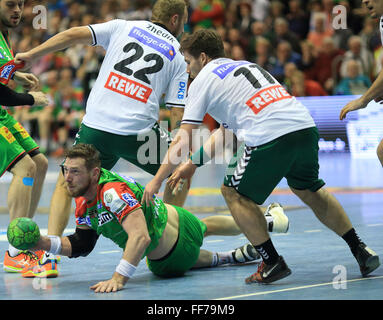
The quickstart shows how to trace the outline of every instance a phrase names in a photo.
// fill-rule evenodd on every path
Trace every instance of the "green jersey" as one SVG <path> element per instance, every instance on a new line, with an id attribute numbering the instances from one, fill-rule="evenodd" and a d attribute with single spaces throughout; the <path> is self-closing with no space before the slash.
<path id="1" fill-rule="evenodd" d="M 15 65 L 14 60 L 13 51 L 12 51 L 8 34 L 4 34 L 4 33 L 0 31 L 0 84 L 7 85 L 9 81 L 13 76 L 16 70 L 23 66 L 21 65 Z M 8 112 L 4 108 L 0 107 L 0 120 L 6 116 Z"/>
<path id="2" fill-rule="evenodd" d="M 133 211 L 140 209 L 143 211 L 151 241 L 142 258 L 156 248 L 166 226 L 167 220 L 167 209 L 164 203 L 156 197 L 154 199 L 155 205 L 151 204 L 147 206 L 141 203 L 144 188 L 132 178 L 122 176 L 102 168 L 98 185 L 96 198 L 92 201 L 88 202 L 84 197 L 79 197 L 75 199 L 76 205 L 76 222 L 77 226 L 87 226 L 95 230 L 98 235 L 102 235 L 110 239 L 117 244 L 120 248 L 124 249 L 129 236 L 122 227 L 123 220 Z"/>

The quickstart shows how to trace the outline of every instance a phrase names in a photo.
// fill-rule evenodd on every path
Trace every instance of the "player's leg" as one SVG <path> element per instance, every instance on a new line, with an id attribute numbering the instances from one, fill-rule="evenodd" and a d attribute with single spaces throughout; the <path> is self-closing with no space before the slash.
<path id="1" fill-rule="evenodd" d="M 232 216 L 216 215 L 211 215 L 200 220 L 206 225 L 205 237 L 213 235 L 234 236 L 242 233 L 240 229 L 234 220 Z"/>
<path id="2" fill-rule="evenodd" d="M 323 224 L 336 233 L 341 236 L 352 228 L 352 225 L 346 213 L 341 205 L 335 197 L 326 190 L 327 189 L 322 188 L 315 192 L 311 192 L 309 189 L 303 190 L 298 190 L 290 187 L 294 194 L 295 194 L 306 204 L 312 209 L 316 216 Z"/>
<path id="3" fill-rule="evenodd" d="M 13 176 L 8 192 L 7 203 L 10 215 L 10 221 L 16 218 L 21 217 L 28 217 L 32 195 L 33 186 L 36 173 L 36 165 L 30 157 L 29 155 L 26 155 L 18 161 L 11 167 L 10 171 Z"/>
<path id="4" fill-rule="evenodd" d="M 383 166 L 383 139 L 382 139 L 379 144 L 377 148 L 377 155 L 382 166 Z"/>
<path id="5" fill-rule="evenodd" d="M 376 269 L 380 266 L 379 256 L 374 251 L 367 247 L 365 243 L 361 241 L 342 206 L 334 196 L 326 190 L 322 188 L 315 192 L 308 190 L 298 190 L 291 188 L 292 191 L 306 204 L 312 209 L 318 219 L 327 227 L 345 240 L 349 246 L 351 251 L 355 257 L 360 267 L 360 271 L 364 277 Z"/>
<path id="6" fill-rule="evenodd" d="M 31 218 L 34 216 L 39 203 L 40 198 L 42 193 L 43 187 L 44 182 L 48 168 L 48 160 L 43 154 L 38 152 L 34 154 L 30 154 L 31 157 L 36 166 L 36 171 L 35 178 L 32 190 L 32 195 L 29 212 L 28 216 Z"/>
<path id="7" fill-rule="evenodd" d="M 66 187 L 66 183 L 63 176 L 62 172 L 60 170 L 56 184 L 55 189 L 52 195 L 49 209 L 48 228 L 48 235 L 62 236 L 63 233 L 68 223 L 71 211 L 72 202 L 72 198 L 69 194 Z"/>
<path id="8" fill-rule="evenodd" d="M 1 152 L 0 159 L 0 176 L 7 170 L 11 172 L 13 176 L 8 192 L 7 203 L 10 215 L 10 221 L 18 217 L 25 217 L 28 215 L 32 193 L 32 189 L 36 170 L 36 165 L 17 142 L 10 133 L 9 131 L 5 131 L 3 126 L 0 131 L 9 133 L 6 136 L 11 143 L 3 139 L 4 135 L 0 134 L 0 148 Z M 27 252 L 24 253 L 10 245 L 4 256 L 3 267 L 6 272 L 20 272 L 25 264 L 32 262 L 36 257 L 34 254 Z"/>
<path id="9" fill-rule="evenodd" d="M 12 117 L 9 117 L 6 121 L 7 126 L 17 141 L 20 146 L 27 152 L 29 156 L 35 164 L 35 170 L 29 210 L 27 216 L 31 218 L 33 217 L 37 208 L 40 198 L 46 174 L 48 167 L 48 160 L 44 155 L 40 153 L 39 148 L 37 144 L 30 136 L 23 126 Z"/>
<path id="10" fill-rule="evenodd" d="M 289 275 L 291 272 L 284 261 L 275 248 L 268 232 L 267 221 L 260 207 L 285 175 L 288 171 L 294 160 L 294 155 L 292 150 L 286 145 L 280 137 L 264 145 L 255 148 L 241 145 L 228 166 L 223 186 L 221 188 L 222 193 L 234 219 L 242 231 L 263 259 L 262 267 L 245 281 L 249 283 L 254 281 L 266 283 L 273 282 Z"/>
<path id="11" fill-rule="evenodd" d="M 207 232 L 206 230 L 205 236 L 215 235 L 232 236 L 238 235 L 242 233 L 241 229 L 238 226 L 232 216 L 218 215 L 211 215 L 200 220 L 205 223 L 207 227 Z M 289 224 L 288 217 L 284 213 L 284 211 L 281 205 L 277 203 L 272 203 L 265 209 L 261 208 L 266 220 L 268 232 L 285 233 L 288 231 Z"/>
<path id="12" fill-rule="evenodd" d="M 286 176 L 286 178 L 291 189 L 300 199 L 312 209 L 318 219 L 326 226 L 340 236 L 346 241 L 359 264 L 362 275 L 365 276 L 377 268 L 380 264 L 378 255 L 370 249 L 364 244 L 356 233 L 351 222 L 342 206 L 335 197 L 323 188 L 324 182 L 318 178 L 319 169 L 318 158 L 318 141 L 319 135 L 316 129 L 306 130 L 299 140 L 299 148 L 294 165 Z"/>

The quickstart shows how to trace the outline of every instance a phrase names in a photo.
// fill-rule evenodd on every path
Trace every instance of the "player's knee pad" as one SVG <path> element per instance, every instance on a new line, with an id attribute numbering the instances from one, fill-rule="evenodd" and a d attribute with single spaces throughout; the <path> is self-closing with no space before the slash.
<path id="1" fill-rule="evenodd" d="M 72 250 L 70 258 L 76 258 L 80 256 L 86 257 L 93 249 L 97 241 L 99 236 L 95 230 L 90 229 L 86 229 L 76 228 L 76 232 L 68 237 L 69 242 L 70 240 Z"/>

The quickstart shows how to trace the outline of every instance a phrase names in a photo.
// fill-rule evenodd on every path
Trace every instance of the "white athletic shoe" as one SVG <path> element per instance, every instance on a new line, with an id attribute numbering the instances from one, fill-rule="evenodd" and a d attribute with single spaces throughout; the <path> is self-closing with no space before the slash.
<path id="1" fill-rule="evenodd" d="M 278 203 L 271 203 L 267 208 L 265 212 L 265 216 L 268 222 L 268 231 L 270 232 L 281 233 L 287 233 L 287 232 L 289 228 L 289 219 L 284 213 L 283 207 Z"/>
<path id="2" fill-rule="evenodd" d="M 251 244 L 252 243 L 248 243 L 240 247 L 233 250 L 232 255 L 234 262 L 234 264 L 255 263 L 259 263 L 262 261 L 262 257 L 260 255 Z"/>

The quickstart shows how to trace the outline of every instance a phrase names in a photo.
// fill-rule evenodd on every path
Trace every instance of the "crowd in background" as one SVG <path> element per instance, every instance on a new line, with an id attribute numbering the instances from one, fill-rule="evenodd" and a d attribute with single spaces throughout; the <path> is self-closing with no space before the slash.
<path id="1" fill-rule="evenodd" d="M 191 32 L 199 28 L 215 28 L 224 41 L 226 55 L 235 60 L 247 60 L 256 63 L 271 73 L 294 96 L 356 95 L 364 93 L 382 68 L 383 56 L 378 21 L 370 18 L 359 0 L 350 1 L 334 0 L 288 0 L 284 1 L 254 0 L 189 0 L 189 20 L 184 32 Z M 40 144 L 41 151 L 53 156 L 60 156 L 78 129 L 85 111 L 86 99 L 95 80 L 104 55 L 103 48 L 79 45 L 62 52 L 45 56 L 30 70 L 39 77 L 43 91 L 47 93 L 51 104 L 47 107 L 18 107 L 10 110 Z M 11 35 L 14 53 L 27 51 L 59 32 L 71 27 L 103 22 L 114 19 L 141 20 L 150 20 L 153 0 L 28 0 L 25 5 L 23 22 Z M 38 14 L 32 10 L 36 5 L 43 5 L 47 10 L 47 25 L 45 29 L 34 29 L 32 26 Z M 341 16 L 341 11 L 332 11 L 338 4 L 347 10 L 345 18 Z M 339 19 L 347 18 L 346 28 L 339 28 Z M 215 122 L 206 117 L 206 124 L 212 129 Z M 167 110 L 161 109 L 160 119 L 167 118 Z M 17 90 L 23 90 L 10 83 Z"/>

